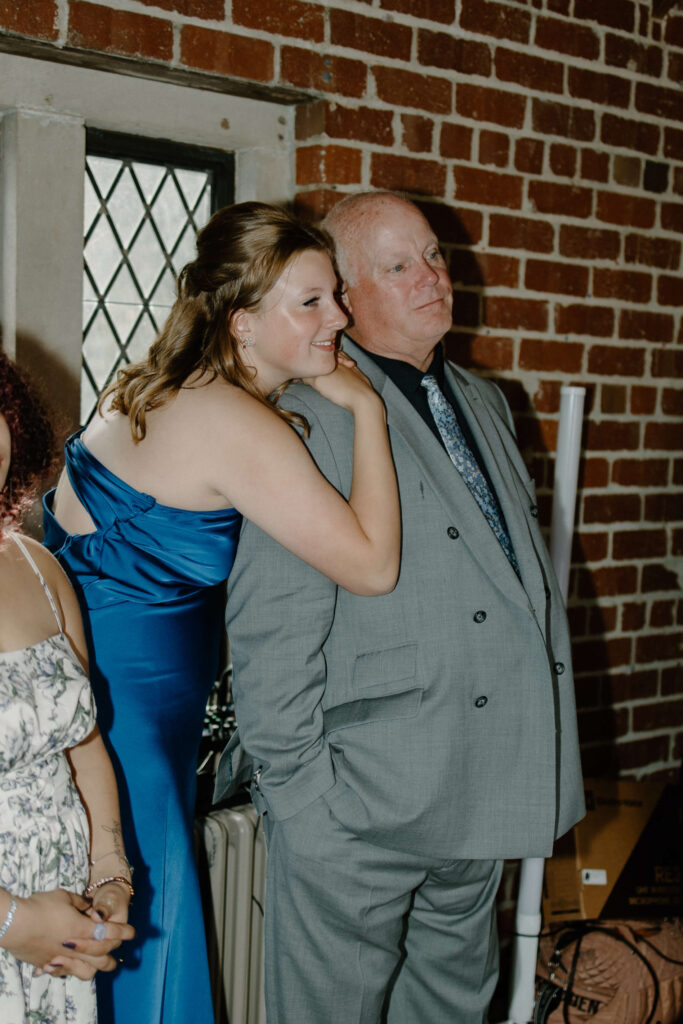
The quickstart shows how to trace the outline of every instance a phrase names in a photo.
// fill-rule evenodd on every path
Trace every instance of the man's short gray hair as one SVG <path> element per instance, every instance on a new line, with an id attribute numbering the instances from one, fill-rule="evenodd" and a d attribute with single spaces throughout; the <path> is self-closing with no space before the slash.
<path id="1" fill-rule="evenodd" d="M 362 252 L 359 242 L 358 233 L 360 218 L 379 200 L 396 200 L 412 204 L 408 198 L 400 193 L 387 190 L 378 190 L 357 193 L 345 196 L 329 212 L 323 221 L 322 226 L 333 239 L 339 272 L 344 282 L 352 287 L 358 283 L 358 259 Z"/>

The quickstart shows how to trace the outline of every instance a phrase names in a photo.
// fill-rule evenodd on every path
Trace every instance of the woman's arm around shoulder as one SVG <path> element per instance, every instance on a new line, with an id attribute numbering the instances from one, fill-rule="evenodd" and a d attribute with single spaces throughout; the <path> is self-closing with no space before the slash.
<path id="1" fill-rule="evenodd" d="M 210 471 L 213 485 L 242 513 L 291 552 L 351 592 L 369 596 L 386 593 L 394 587 L 398 575 L 400 551 L 400 512 L 396 478 L 390 449 L 383 403 L 367 382 L 361 388 L 347 376 L 361 372 L 346 366 L 334 372 L 346 375 L 333 399 L 353 415 L 353 430 L 337 443 L 353 445 L 353 482 L 348 502 L 321 474 L 299 436 L 282 418 L 246 393 L 233 388 L 213 417 Z"/>

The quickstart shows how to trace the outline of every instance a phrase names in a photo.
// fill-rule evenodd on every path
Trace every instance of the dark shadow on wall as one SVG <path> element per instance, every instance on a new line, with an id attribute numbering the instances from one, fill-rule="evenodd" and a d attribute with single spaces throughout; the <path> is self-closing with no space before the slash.
<path id="1" fill-rule="evenodd" d="M 57 353 L 46 348 L 42 340 L 30 334 L 21 332 L 16 337 L 16 362 L 27 373 L 38 388 L 52 417 L 58 437 L 65 437 L 77 427 L 79 414 L 80 379 Z"/>

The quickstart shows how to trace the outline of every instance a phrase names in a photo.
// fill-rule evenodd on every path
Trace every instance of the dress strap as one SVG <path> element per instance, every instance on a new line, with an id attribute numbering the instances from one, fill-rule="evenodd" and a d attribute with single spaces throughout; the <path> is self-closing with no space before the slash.
<path id="1" fill-rule="evenodd" d="M 13 532 L 9 534 L 18 546 L 29 563 L 40 582 L 44 590 L 56 619 L 60 634 L 63 635 L 63 630 L 62 625 L 53 596 L 41 572 L 26 546 L 17 534 Z"/>

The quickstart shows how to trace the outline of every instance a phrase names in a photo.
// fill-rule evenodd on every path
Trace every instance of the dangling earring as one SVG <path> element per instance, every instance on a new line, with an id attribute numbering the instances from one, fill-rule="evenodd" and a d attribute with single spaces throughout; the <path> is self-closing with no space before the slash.
<path id="1" fill-rule="evenodd" d="M 246 348 L 254 345 L 254 341 L 252 335 L 243 335 L 245 336 L 240 336 L 239 341 L 241 346 Z"/>

